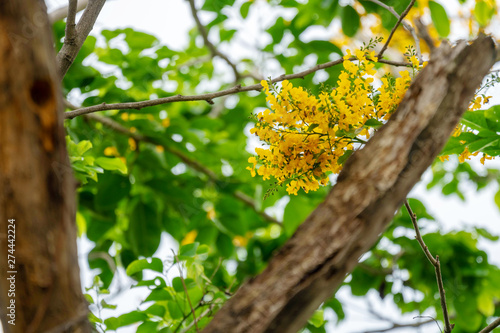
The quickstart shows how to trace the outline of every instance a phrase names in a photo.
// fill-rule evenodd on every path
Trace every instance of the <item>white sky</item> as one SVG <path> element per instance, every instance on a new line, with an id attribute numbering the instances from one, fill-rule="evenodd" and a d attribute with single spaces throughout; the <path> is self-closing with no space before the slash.
<path id="1" fill-rule="evenodd" d="M 153 34 L 172 49 L 181 49 L 187 42 L 186 36 L 194 24 L 186 0 L 108 0 L 102 11 L 96 24 L 96 30 L 131 27 L 135 29 Z M 493 200 L 494 195 L 498 189 L 496 183 L 479 193 L 469 186 L 465 188 L 467 201 L 463 202 L 455 197 L 443 197 L 437 190 L 427 191 L 422 183 L 418 183 L 409 196 L 422 200 L 429 211 L 442 225 L 444 230 L 460 229 L 466 226 L 482 226 L 494 234 L 500 234 L 500 213 Z M 391 325 L 368 317 L 366 299 L 352 297 L 345 286 L 336 295 L 343 303 L 348 318 L 338 326 L 332 326 L 328 331 L 341 333 L 356 332 L 386 328 Z M 263 3 L 255 0 L 259 5 L 250 16 L 251 24 L 255 29 L 234 20 L 229 23 L 242 29 L 242 38 L 251 45 L 259 45 L 265 37 L 255 35 L 255 31 L 261 30 L 275 18 Z M 139 287 L 127 291 L 109 303 L 120 305 L 115 312 L 104 311 L 104 317 L 113 316 L 136 309 L 145 296 Z M 389 300 L 381 301 L 377 295 L 371 293 L 368 297 L 375 307 L 387 316 L 399 322 L 412 323 L 414 314 L 401 316 L 398 309 Z M 82 283 L 86 286 L 91 285 L 92 275 L 85 260 L 92 244 L 85 240 L 79 240 L 80 258 L 80 266 L 82 270 Z M 481 247 L 487 250 L 490 261 L 500 265 L 500 257 L 493 255 L 500 253 L 500 243 L 481 242 Z M 176 248 L 177 244 L 170 236 L 164 235 L 161 247 L 155 256 L 166 257 L 171 255 L 170 248 Z M 332 29 L 317 28 L 307 33 L 325 38 L 331 37 Z M 264 64 L 261 68 L 267 71 L 264 76 L 280 74 L 276 66 Z M 245 49 L 240 46 L 232 47 L 230 54 L 229 49 L 221 50 L 238 58 L 238 54 L 245 54 Z M 65 0 L 47 0 L 49 11 L 66 4 Z M 434 323 L 423 327 L 422 332 L 439 332 Z M 486 161 L 489 168 L 500 168 L 500 160 L 496 161 Z M 500 104 L 500 95 L 497 88 L 492 104 Z M 117 330 L 120 333 L 135 332 L 136 328 L 130 327 Z M 390 331 L 399 333 L 416 331 L 407 329 Z M 452 7 L 455 1 L 439 1 Z M 200 15 L 203 23 L 210 19 L 205 15 Z M 121 280 L 126 279 L 125 273 L 120 272 Z M 429 179 L 430 174 L 426 173 L 423 179 Z M 475 160 L 473 166 L 481 166 Z M 452 29 L 456 33 L 461 29 Z"/>

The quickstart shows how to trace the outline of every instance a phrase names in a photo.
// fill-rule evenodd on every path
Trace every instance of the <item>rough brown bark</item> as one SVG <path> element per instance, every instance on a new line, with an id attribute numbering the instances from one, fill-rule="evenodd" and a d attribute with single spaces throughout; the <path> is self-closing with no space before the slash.
<path id="1" fill-rule="evenodd" d="M 480 82 L 493 64 L 495 51 L 492 39 L 481 37 L 471 45 L 461 43 L 452 48 L 447 43 L 435 51 L 429 64 L 417 77 L 390 121 L 375 135 L 363 149 L 355 153 L 347 162 L 335 186 L 321 205 L 311 214 L 260 275 L 244 284 L 217 314 L 203 332 L 280 332 L 297 332 L 321 303 L 331 296 L 356 265 L 359 257 L 373 245 L 390 222 L 395 212 L 402 204 L 407 194 L 443 147 L 467 106 Z"/>
<path id="2" fill-rule="evenodd" d="M 74 182 L 66 150 L 62 104 L 51 31 L 49 25 L 44 2 L 40 0 L 1 0 L 0 5 L 0 240 L 0 313 L 4 333 L 62 332 L 91 332 L 87 320 L 87 306 L 81 291 L 76 244 Z"/>

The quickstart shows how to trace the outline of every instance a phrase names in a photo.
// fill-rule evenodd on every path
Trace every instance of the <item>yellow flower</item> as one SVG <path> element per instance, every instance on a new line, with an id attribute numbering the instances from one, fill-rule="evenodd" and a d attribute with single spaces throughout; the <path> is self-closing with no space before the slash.
<path id="1" fill-rule="evenodd" d="M 492 156 L 486 155 L 488 154 L 483 153 L 483 155 L 480 160 L 480 161 L 484 166 L 485 160 L 491 160 L 495 158 Z"/>
<path id="2" fill-rule="evenodd" d="M 411 83 L 411 77 L 408 71 L 400 72 L 401 77 L 395 79 L 381 78 L 382 86 L 376 91 L 372 86 L 376 73 L 375 64 L 367 59 L 375 59 L 375 51 L 355 50 L 356 60 L 352 61 L 353 56 L 350 50 L 346 50 L 343 65 L 343 69 L 338 77 L 337 87 L 329 92 L 323 91 L 316 97 L 301 87 L 294 87 L 291 82 L 285 80 L 271 90 L 267 81 L 261 81 L 269 108 L 257 114 L 255 126 L 249 131 L 268 145 L 254 149 L 257 156 L 250 157 L 247 162 L 252 165 L 245 168 L 254 176 L 258 174 L 265 180 L 272 178 L 276 179 L 278 185 L 286 185 L 286 190 L 289 195 L 297 195 L 300 188 L 306 192 L 315 190 L 329 182 L 328 173 L 340 173 L 342 166 L 338 160 L 347 152 L 355 149 L 354 143 L 361 137 L 369 138 L 372 132 L 364 126 L 369 119 L 386 120 L 397 107 Z M 356 133 L 357 137 L 353 139 L 348 133 Z"/>
<path id="3" fill-rule="evenodd" d="M 248 243 L 248 239 L 247 239 L 244 237 L 238 235 L 233 238 L 233 242 L 234 246 L 241 247 L 245 247 Z"/>
<path id="4" fill-rule="evenodd" d="M 104 155 L 107 156 L 119 156 L 119 154 L 116 147 L 108 147 L 104 149 Z"/>
<path id="5" fill-rule="evenodd" d="M 411 62 L 413 67 L 416 68 L 420 67 L 419 66 L 419 61 L 415 55 L 412 55 L 410 59 Z"/>
<path id="6" fill-rule="evenodd" d="M 208 219 L 213 221 L 215 219 L 216 215 L 216 213 L 213 207 L 209 208 L 211 209 L 208 209 L 207 213 L 207 217 Z"/>
<path id="7" fill-rule="evenodd" d="M 129 138 L 128 140 L 129 148 L 131 151 L 135 151 L 137 147 L 136 141 L 132 138 Z"/>
<path id="8" fill-rule="evenodd" d="M 181 242 L 181 246 L 184 245 L 190 244 L 194 242 L 196 238 L 198 233 L 197 230 L 191 230 L 191 231 L 187 233 Z"/>

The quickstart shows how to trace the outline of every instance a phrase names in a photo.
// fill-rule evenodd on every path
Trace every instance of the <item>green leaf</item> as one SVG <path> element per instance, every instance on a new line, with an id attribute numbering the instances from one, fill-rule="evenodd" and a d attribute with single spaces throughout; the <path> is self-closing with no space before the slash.
<path id="1" fill-rule="evenodd" d="M 314 124 L 312 124 L 308 127 L 307 132 L 311 132 L 312 131 L 320 125 L 318 124 L 312 123 Z"/>
<path id="2" fill-rule="evenodd" d="M 374 128 L 376 129 L 384 125 L 383 123 L 373 118 L 369 118 L 365 123 L 364 126 Z"/>
<path id="3" fill-rule="evenodd" d="M 343 165 L 348 158 L 352 155 L 354 151 L 352 150 L 346 150 L 342 156 L 338 158 L 338 164 Z"/>
<path id="4" fill-rule="evenodd" d="M 496 105 L 484 111 L 484 116 L 487 120 L 488 126 L 491 130 L 496 132 L 500 131 L 500 105 Z"/>
<path id="5" fill-rule="evenodd" d="M 113 158 L 103 157 L 99 157 L 95 159 L 95 163 L 101 167 L 106 170 L 117 170 L 121 172 L 123 174 L 127 174 L 127 167 L 121 159 L 117 157 Z"/>
<path id="6" fill-rule="evenodd" d="M 316 310 L 312 316 L 308 321 L 310 324 L 318 328 L 322 326 L 325 322 L 324 317 L 324 311 L 322 310 Z"/>
<path id="7" fill-rule="evenodd" d="M 268 32 L 271 36 L 274 44 L 278 43 L 282 40 L 284 33 L 286 29 L 285 30 L 284 18 L 280 17 L 276 20 L 275 24 L 268 29 Z"/>
<path id="8" fill-rule="evenodd" d="M 89 304 L 94 304 L 94 301 L 91 295 L 86 293 L 85 292 L 84 296 L 86 300 Z"/>
<path id="9" fill-rule="evenodd" d="M 206 254 L 210 252 L 210 247 L 208 245 L 204 244 L 203 244 L 201 245 L 200 245 L 196 251 L 197 256 L 198 255 L 201 255 Z"/>
<path id="10" fill-rule="evenodd" d="M 286 207 L 284 213 L 283 226 L 286 234 L 290 236 L 294 233 L 297 228 L 306 218 L 312 211 L 315 207 L 312 203 L 310 199 L 301 195 L 296 196 L 290 196 L 290 200 Z"/>
<path id="11" fill-rule="evenodd" d="M 131 49 L 141 51 L 145 49 L 149 48 L 153 46 L 158 42 L 157 38 L 153 36 L 146 33 L 137 31 L 130 28 L 122 30 L 126 33 L 125 40 Z"/>
<path id="12" fill-rule="evenodd" d="M 141 322 L 147 319 L 147 315 L 138 311 L 133 311 L 128 313 L 118 316 L 120 317 L 111 317 L 105 320 L 104 322 L 108 330 L 115 330 L 121 327 L 130 325 L 139 322 Z"/>
<path id="13" fill-rule="evenodd" d="M 91 142 L 87 140 L 83 140 L 76 145 L 76 155 L 74 156 L 81 156 L 87 151 L 92 148 L 92 144 Z"/>
<path id="14" fill-rule="evenodd" d="M 171 295 L 168 291 L 163 288 L 157 288 L 159 289 L 154 289 L 150 294 L 143 302 L 143 303 L 151 301 L 164 301 L 171 300 L 173 299 Z"/>
<path id="15" fill-rule="evenodd" d="M 358 30 L 360 26 L 360 18 L 356 10 L 351 6 L 344 6 L 342 12 L 342 30 L 345 35 L 349 37 L 353 37 L 356 33 Z"/>
<path id="16" fill-rule="evenodd" d="M 184 292 L 184 285 L 185 284 L 186 285 L 186 289 L 188 290 L 196 287 L 196 282 L 192 279 L 188 278 L 184 279 L 184 283 L 183 285 L 183 282 L 181 277 L 175 277 L 172 281 L 172 285 L 174 289 L 177 293 Z"/>
<path id="17" fill-rule="evenodd" d="M 103 322 L 102 319 L 99 318 L 92 313 L 94 312 L 89 312 L 89 313 L 88 317 L 90 322 L 93 323 L 101 323 Z"/>
<path id="18" fill-rule="evenodd" d="M 153 322 L 149 321 L 141 324 L 137 329 L 136 333 L 147 333 L 156 332 L 158 331 L 157 328 L 159 324 L 159 322 Z"/>
<path id="19" fill-rule="evenodd" d="M 210 11 L 218 13 L 220 13 L 223 7 L 227 6 L 231 6 L 234 4 L 235 0 L 214 0 L 210 1 L 205 1 L 201 9 L 203 10 Z"/>
<path id="20" fill-rule="evenodd" d="M 94 197 L 94 205 L 97 210 L 102 211 L 108 211 L 116 209 L 118 202 L 128 195 L 131 187 L 130 181 L 128 177 L 121 176 L 120 174 L 107 172 L 100 176 L 99 181 L 97 185 L 97 193 Z"/>
<path id="21" fill-rule="evenodd" d="M 343 310 L 342 304 L 335 298 L 331 299 L 325 303 L 325 306 L 329 307 L 334 310 L 338 318 L 338 321 L 342 321 L 345 317 L 345 314 Z"/>
<path id="22" fill-rule="evenodd" d="M 464 116 L 461 122 L 472 129 L 479 131 L 483 136 L 490 135 L 496 135 L 496 133 L 490 129 L 485 113 L 485 111 L 480 110 L 478 111 L 467 111 Z M 493 114 L 489 116 L 494 116 Z"/>
<path id="23" fill-rule="evenodd" d="M 199 245 L 198 241 L 193 243 L 188 244 L 181 246 L 181 247 L 179 251 L 179 256 L 188 257 L 194 257 L 196 254 L 197 249 Z"/>
<path id="24" fill-rule="evenodd" d="M 483 228 L 479 228 L 475 227 L 474 230 L 481 236 L 491 241 L 497 241 L 500 237 L 492 234 L 490 232 Z"/>
<path id="25" fill-rule="evenodd" d="M 494 200 L 498 208 L 500 209 L 500 190 L 495 194 L 494 199 Z"/>
<path id="26" fill-rule="evenodd" d="M 443 6 L 438 3 L 434 1 L 429 1 L 429 7 L 431 14 L 431 18 L 436 29 L 439 35 L 444 38 L 448 36 L 450 32 L 450 23 L 446 11 Z"/>
<path id="27" fill-rule="evenodd" d="M 234 252 L 234 246 L 232 242 L 232 239 L 227 235 L 221 232 L 219 232 L 219 233 L 216 240 L 216 244 L 217 248 L 223 257 L 230 257 Z"/>
<path id="28" fill-rule="evenodd" d="M 145 269 L 148 269 L 161 273 L 163 272 L 163 263 L 161 259 L 157 258 L 152 258 L 148 259 L 142 259 L 136 260 L 129 264 L 126 270 L 127 275 L 131 276 L 132 275 L 142 271 Z"/>
<path id="29" fill-rule="evenodd" d="M 77 227 L 78 237 L 81 237 L 86 231 L 87 226 L 86 221 L 82 214 L 78 211 L 77 210 L 76 217 L 76 223 Z"/>
<path id="30" fill-rule="evenodd" d="M 243 3 L 240 8 L 240 13 L 243 19 L 245 19 L 248 15 L 250 7 L 252 3 L 251 1 L 247 1 Z"/>
<path id="31" fill-rule="evenodd" d="M 167 307 L 169 311 L 171 317 L 175 320 L 183 317 L 183 314 L 177 303 L 174 301 L 168 301 L 167 303 Z"/>
<path id="32" fill-rule="evenodd" d="M 116 309 L 117 307 L 117 305 L 108 304 L 104 299 L 102 301 L 101 299 L 101 304 L 102 308 L 107 309 Z"/>
<path id="33" fill-rule="evenodd" d="M 488 25 L 495 12 L 495 8 L 492 8 L 489 4 L 482 0 L 481 1 L 477 1 L 474 10 L 474 15 L 477 21 L 481 27 L 484 27 Z"/>
<path id="34" fill-rule="evenodd" d="M 159 216 L 156 209 L 149 204 L 140 201 L 134 205 L 129 220 L 129 226 L 127 231 L 127 235 L 132 249 L 137 256 L 141 255 L 147 257 L 152 256 L 155 252 L 160 244 L 162 227 L 159 220 Z"/>
<path id="35" fill-rule="evenodd" d="M 145 314 L 156 316 L 161 318 L 165 316 L 166 310 L 166 306 L 155 303 L 145 310 L 144 311 Z"/>

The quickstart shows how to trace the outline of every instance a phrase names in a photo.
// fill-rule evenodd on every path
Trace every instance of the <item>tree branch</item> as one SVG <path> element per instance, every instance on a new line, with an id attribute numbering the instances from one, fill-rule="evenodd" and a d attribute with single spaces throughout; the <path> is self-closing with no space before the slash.
<path id="1" fill-rule="evenodd" d="M 401 22 L 408 13 L 415 3 L 415 0 L 411 0 L 409 5 L 406 7 L 405 11 L 400 14 L 402 15 L 398 17 L 398 20 L 392 29 L 391 32 L 387 38 L 387 40 L 382 48 L 378 54 L 377 58 L 382 58 L 383 55 L 388 46 L 391 41 L 392 37 L 396 31 L 396 30 Z"/>
<path id="2" fill-rule="evenodd" d="M 73 62 L 86 39 L 92 29 L 99 14 L 106 0 L 89 0 L 88 6 L 86 8 L 76 27 L 76 35 L 75 42 L 71 44 L 64 43 L 56 58 L 58 71 L 61 79 L 62 80 Z"/>
<path id="3" fill-rule="evenodd" d="M 195 160 L 189 157 L 180 151 L 160 141 L 156 138 L 142 135 L 136 132 L 132 132 L 127 128 L 112 119 L 92 114 L 89 114 L 84 117 L 101 123 L 107 127 L 117 132 L 128 136 L 139 142 L 146 142 L 163 147 L 164 150 L 178 157 L 184 163 L 193 169 L 207 176 L 211 180 L 217 183 L 223 183 L 224 181 L 219 178 L 214 172 Z M 255 211 L 258 214 L 266 221 L 282 226 L 280 222 L 265 212 L 258 209 L 254 201 L 248 196 L 240 191 L 236 191 L 231 193 L 233 197 L 239 200 Z"/>
<path id="4" fill-rule="evenodd" d="M 407 328 L 417 328 L 426 325 L 435 321 L 434 319 L 428 319 L 426 320 L 421 322 L 411 323 L 406 323 L 404 324 L 392 322 L 390 327 L 384 328 L 386 329 L 382 329 L 367 331 L 362 332 L 364 333 L 379 333 L 388 332 L 396 329 Z"/>
<path id="5" fill-rule="evenodd" d="M 429 32 L 427 28 L 419 18 L 414 19 L 414 23 L 416 26 L 418 30 L 418 34 L 420 38 L 422 38 L 429 48 L 431 52 L 435 49 L 435 45 L 433 40 L 429 34 Z"/>
<path id="6" fill-rule="evenodd" d="M 224 60 L 232 69 L 235 76 L 235 82 L 239 81 L 240 75 L 237 69 L 235 64 L 224 54 L 220 52 L 208 38 L 208 32 L 202 24 L 198 16 L 197 10 L 194 3 L 194 0 L 189 0 L 190 7 L 192 15 L 194 19 L 198 29 L 203 39 L 205 45 L 209 50 L 213 57 L 217 56 Z"/>
<path id="7" fill-rule="evenodd" d="M 479 332 L 480 333 L 488 333 L 493 331 L 496 327 L 500 326 L 500 317 L 499 317 L 496 319 L 486 327 Z"/>
<path id="8" fill-rule="evenodd" d="M 414 228 L 416 233 L 416 238 L 420 245 L 423 251 L 428 259 L 434 267 L 439 291 L 445 327 L 444 332 L 447 333 L 451 333 L 454 325 L 451 325 L 447 308 L 445 292 L 442 277 L 439 258 L 436 254 L 436 258 L 433 257 L 428 248 L 425 244 L 421 235 L 418 227 L 416 214 L 414 214 L 407 200 L 406 200 L 404 204 L 409 214 Z"/>
<path id="9" fill-rule="evenodd" d="M 393 7 L 387 5 L 378 0 L 366 0 L 372 2 L 386 9 L 394 15 L 399 20 L 395 26 L 392 30 L 390 35 L 384 46 L 387 48 L 388 44 L 394 33 L 400 22 L 408 32 L 409 31 L 415 41 L 415 45 L 418 59 L 422 63 L 423 61 L 421 53 L 420 44 L 419 39 L 415 30 L 407 21 L 403 20 L 404 16 L 406 16 L 413 5 L 415 1 L 412 1 L 405 11 L 401 16 L 395 11 Z M 382 56 L 385 51 L 384 47 L 379 53 L 378 58 Z"/>
<path id="10" fill-rule="evenodd" d="M 66 25 L 64 43 L 64 45 L 66 45 L 69 47 L 74 46 L 76 42 L 76 26 L 75 19 L 77 11 L 77 6 L 78 0 L 69 0 Z"/>
<path id="11" fill-rule="evenodd" d="M 52 24 L 67 17 L 68 13 L 68 9 L 69 5 L 68 6 L 64 6 L 55 10 L 50 13 L 49 14 L 49 20 Z M 86 8 L 87 5 L 89 1 L 87 0 L 79 0 L 78 3 L 77 8 L 77 12 L 81 11 Z"/>
<path id="12" fill-rule="evenodd" d="M 259 91 L 263 88 L 260 83 L 244 87 L 240 85 L 216 92 L 198 95 L 187 96 L 179 95 L 144 101 L 123 103 L 108 104 L 104 103 L 67 112 L 65 114 L 65 119 L 72 119 L 78 116 L 108 110 L 121 110 L 134 109 L 138 110 L 147 107 L 176 102 L 195 101 L 206 101 L 211 104 L 213 99 L 216 98 L 237 93 L 251 91 Z M 289 80 L 299 78 L 303 78 L 311 73 L 343 63 L 343 58 L 318 65 L 304 71 L 298 73 L 285 75 L 284 74 L 270 81 L 272 83 L 280 82 L 284 80 Z M 378 60 L 377 62 L 398 66 L 412 67 L 410 63 L 402 62 L 396 62 L 384 60 Z M 356 60 L 353 58 L 349 60 Z"/>
<path id="13" fill-rule="evenodd" d="M 491 38 L 483 37 L 469 45 L 463 42 L 454 47 L 444 43 L 434 52 L 430 62 L 419 74 L 406 93 L 397 110 L 383 127 L 379 129 L 366 145 L 351 156 L 346 162 L 336 184 L 323 202 L 317 207 L 271 260 L 265 270 L 259 275 L 243 284 L 218 312 L 203 332 L 208 333 L 222 332 L 283 333 L 296 332 L 301 329 L 320 304 L 330 297 L 356 265 L 359 257 L 373 246 L 392 219 L 396 210 L 402 205 L 408 193 L 442 149 L 465 111 L 476 89 L 492 65 L 495 58 L 494 42 Z"/>

